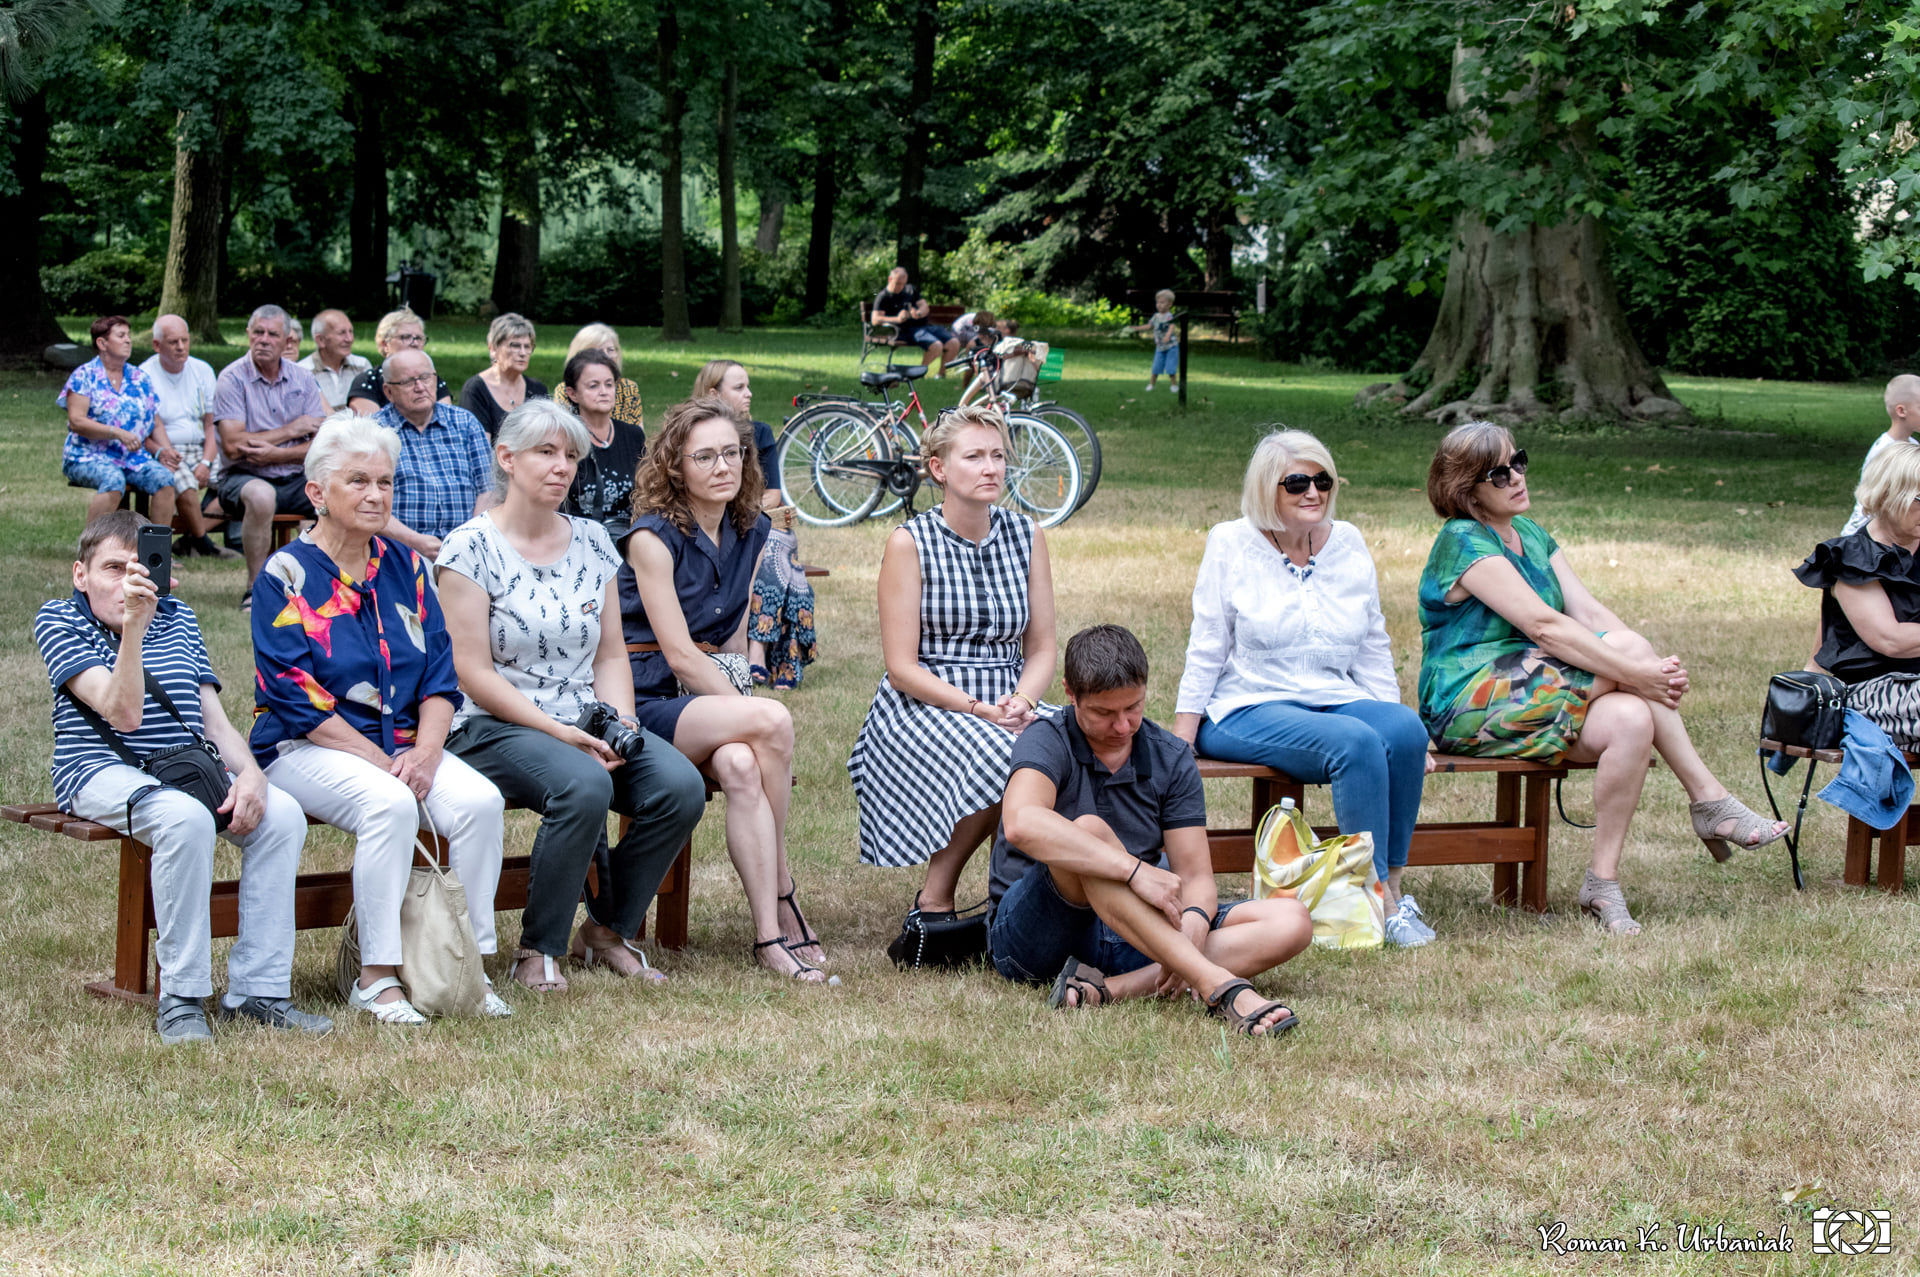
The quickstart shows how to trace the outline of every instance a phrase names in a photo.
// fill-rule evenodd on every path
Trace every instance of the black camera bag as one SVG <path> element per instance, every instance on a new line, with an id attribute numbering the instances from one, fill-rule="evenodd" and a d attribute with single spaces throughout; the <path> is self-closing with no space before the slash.
<path id="1" fill-rule="evenodd" d="M 127 829 L 132 829 L 132 810 L 150 794 L 164 787 L 183 791 L 205 806 L 214 819 L 217 832 L 227 830 L 232 813 L 219 811 L 231 789 L 231 779 L 217 748 L 189 726 L 150 671 L 145 671 L 145 691 L 193 737 L 192 741 L 156 751 L 142 759 L 135 756 L 119 735 L 103 718 L 80 698 L 65 692 L 82 718 L 126 764 L 153 777 L 157 783 L 134 792 L 127 803 Z"/>

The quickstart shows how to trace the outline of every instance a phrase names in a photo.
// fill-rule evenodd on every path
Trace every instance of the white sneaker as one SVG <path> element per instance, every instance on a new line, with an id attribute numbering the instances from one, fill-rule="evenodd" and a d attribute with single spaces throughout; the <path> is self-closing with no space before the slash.
<path id="1" fill-rule="evenodd" d="M 351 1008 L 372 1014 L 380 1023 L 411 1026 L 424 1025 L 427 1021 L 404 996 L 394 1001 L 382 1003 L 375 1000 L 387 989 L 404 989 L 402 982 L 395 977 L 389 976 L 375 981 L 373 985 L 363 989 L 356 982 L 349 993 L 348 1003 Z"/>
<path id="2" fill-rule="evenodd" d="M 495 1018 L 507 1018 L 513 1014 L 513 1008 L 495 992 L 490 977 L 484 977 L 487 986 L 483 1006 L 483 1015 Z"/>
<path id="3" fill-rule="evenodd" d="M 1155 384 L 1151 381 L 1145 385 L 1145 392 L 1151 393 L 1155 388 Z"/>
<path id="4" fill-rule="evenodd" d="M 1408 919 L 1415 929 L 1430 940 L 1435 939 L 1437 934 L 1433 928 L 1425 923 L 1423 914 L 1417 902 L 1411 895 L 1401 894 L 1398 912 Z"/>
<path id="5" fill-rule="evenodd" d="M 1432 938 L 1431 934 L 1422 934 L 1404 914 L 1396 912 L 1385 920 L 1385 943 L 1399 947 L 1411 948 L 1425 946 Z"/>

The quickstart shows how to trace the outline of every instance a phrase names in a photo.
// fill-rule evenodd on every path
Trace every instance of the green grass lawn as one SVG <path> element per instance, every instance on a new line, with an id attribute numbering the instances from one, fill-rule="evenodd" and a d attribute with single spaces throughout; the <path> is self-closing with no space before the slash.
<path id="1" fill-rule="evenodd" d="M 1817 802 L 1807 820 L 1808 891 L 1795 894 L 1779 847 L 1714 865 L 1687 830 L 1684 799 L 1664 770 L 1651 777 L 1621 875 L 1644 936 L 1609 943 L 1573 907 L 1588 835 L 1556 828 L 1548 920 L 1492 908 L 1486 867 L 1423 869 L 1407 875 L 1441 937 L 1417 952 L 1310 953 L 1260 983 L 1302 1015 L 1302 1029 L 1277 1044 L 1230 1040 L 1192 1005 L 1137 1004 L 1068 1016 L 989 974 L 901 976 L 883 958 L 917 878 L 859 867 L 845 759 L 880 671 L 873 585 L 887 524 L 802 532 L 802 556 L 834 573 L 817 584 L 822 657 L 792 695 L 801 786 L 790 833 L 801 890 L 842 986 L 789 986 L 748 965 L 751 932 L 712 810 L 697 836 L 690 949 L 652 957 L 673 979 L 656 991 L 581 972 L 561 998 L 515 993 L 516 1017 L 398 1033 L 351 1021 L 330 994 L 335 935 L 302 934 L 295 995 L 343 1025 L 319 1044 L 242 1031 L 201 1050 L 163 1050 L 145 1013 L 82 993 L 111 966 L 114 853 L 0 824 L 0 1051 L 0 1266 L 23 1271 L 473 1273 L 1405 1273 L 1910 1271 L 1920 1262 L 1920 1190 L 1906 1140 L 1916 1124 L 1920 947 L 1911 900 L 1840 886 L 1843 819 Z M 1707 760 L 1751 804 L 1763 806 L 1751 750 L 1766 675 L 1802 663 L 1813 639 L 1814 600 L 1786 571 L 1843 521 L 1862 453 L 1884 423 L 1879 388 L 1681 379 L 1672 386 L 1700 415 L 1694 430 L 1543 427 L 1525 432 L 1537 513 L 1596 592 L 1694 675 L 1684 711 Z M 1349 479 L 1338 508 L 1372 543 L 1405 690 L 1418 672 L 1415 583 L 1436 523 L 1420 495 L 1437 428 L 1353 408 L 1366 377 L 1261 363 L 1221 342 L 1195 346 L 1189 406 L 1142 391 L 1150 355 L 1144 342 L 1066 335 L 1064 400 L 1100 428 L 1107 474 L 1090 505 L 1050 536 L 1062 635 L 1104 619 L 1133 625 L 1155 662 L 1150 712 L 1170 716 L 1205 529 L 1237 513 L 1241 467 L 1262 429 L 1277 422 L 1318 432 Z M 0 795 L 45 799 L 48 693 L 28 622 L 42 599 L 64 593 L 83 497 L 60 480 L 57 378 L 0 377 Z M 852 387 L 856 334 L 791 329 L 665 345 L 631 332 L 626 359 L 655 421 L 710 356 L 740 358 L 753 372 L 757 414 L 777 423 L 797 390 Z M 188 563 L 180 592 L 199 611 L 236 721 L 248 717 L 251 665 L 235 567 Z M 1808 1254 L 1817 1206 L 1891 1209 L 1895 1259 L 1826 1260 Z M 1682 1252 L 1675 1221 L 1746 1238 L 1786 1228 L 1794 1253 L 1770 1258 Z M 1597 1260 L 1541 1254 L 1539 1229 L 1562 1220 L 1568 1237 L 1650 1237 L 1669 1249 Z M 455 388 L 486 360 L 480 327 L 434 323 L 429 349 Z M 1481 778 L 1439 777 L 1428 788 L 1427 819 L 1465 819 L 1491 801 Z M 1244 820 L 1245 783 L 1217 783 L 1210 795 L 1218 825 Z M 337 833 L 314 833 L 308 867 L 345 867 L 351 853 Z M 563 333 L 544 334 L 534 374 L 556 380 Z M 1589 808 L 1590 783 L 1576 776 L 1565 797 L 1576 818 Z M 523 851 L 531 826 L 513 817 L 508 848 Z M 958 394 L 952 380 L 927 390 L 932 407 Z M 984 857 L 962 895 L 984 892 Z"/>

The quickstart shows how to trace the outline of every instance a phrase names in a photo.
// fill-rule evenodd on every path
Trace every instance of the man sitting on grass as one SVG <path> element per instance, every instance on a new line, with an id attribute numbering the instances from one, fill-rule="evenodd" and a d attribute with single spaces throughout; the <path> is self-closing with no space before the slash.
<path id="1" fill-rule="evenodd" d="M 1218 902 L 1207 838 L 1203 787 L 1191 749 L 1175 735 L 1144 719 L 1148 658 L 1134 634 L 1119 625 L 1100 625 L 1081 631 L 1068 642 L 1063 663 L 1069 710 L 1027 725 L 1014 745 L 999 834 L 993 846 L 990 889 L 995 904 L 989 942 L 995 968 L 1008 979 L 1038 984 L 1056 970 L 1050 1006 L 1101 1006 L 1124 998 L 1192 991 L 1216 1015 L 1249 1035 L 1273 1036 L 1298 1023 L 1290 1008 L 1258 996 L 1247 978 L 1283 963 L 1305 949 L 1312 940 L 1312 920 L 1297 899 Z"/>
<path id="2" fill-rule="evenodd" d="M 228 769 L 231 788 L 218 811 L 228 819 L 222 835 L 241 849 L 240 931 L 227 959 L 228 987 L 218 1014 L 318 1035 L 333 1028 L 330 1019 L 296 1010 L 289 998 L 294 941 L 295 880 L 307 829 L 300 803 L 268 783 L 245 740 L 224 715 L 217 683 L 195 615 L 175 597 L 162 597 L 135 554 L 141 519 L 130 511 L 113 511 L 90 522 L 80 537 L 71 599 L 48 601 L 35 616 L 34 633 L 54 690 L 52 776 L 57 800 L 68 813 L 129 833 L 152 849 L 151 878 L 161 983 L 156 1024 L 163 1044 L 174 1045 L 211 1037 L 201 1001 L 212 994 L 210 899 L 217 824 L 214 812 L 186 790 L 161 787 L 142 766 L 159 751 L 211 741 Z"/>

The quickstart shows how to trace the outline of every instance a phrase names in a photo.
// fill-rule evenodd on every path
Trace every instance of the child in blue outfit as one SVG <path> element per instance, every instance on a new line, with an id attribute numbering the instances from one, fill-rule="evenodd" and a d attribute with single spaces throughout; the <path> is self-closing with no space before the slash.
<path id="1" fill-rule="evenodd" d="M 1172 312 L 1175 295 L 1171 289 L 1162 289 L 1155 294 L 1156 312 L 1145 324 L 1128 326 L 1127 332 L 1150 331 L 1154 342 L 1154 355 L 1149 380 L 1145 388 L 1149 393 L 1155 389 L 1159 378 L 1163 373 L 1168 377 L 1170 390 L 1178 386 L 1179 335 Z"/>

